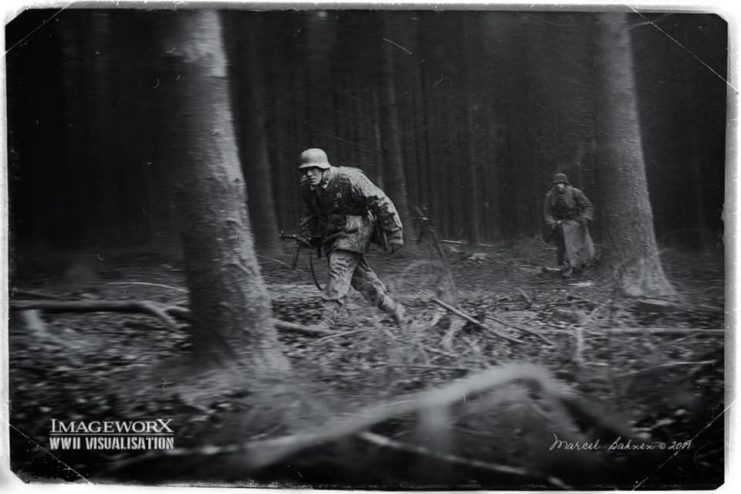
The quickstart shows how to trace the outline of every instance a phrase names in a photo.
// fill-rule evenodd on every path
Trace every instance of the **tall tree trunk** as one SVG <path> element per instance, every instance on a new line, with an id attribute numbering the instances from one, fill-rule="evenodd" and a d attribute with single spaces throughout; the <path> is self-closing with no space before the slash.
<path id="1" fill-rule="evenodd" d="M 464 117 L 466 133 L 465 140 L 463 169 L 465 177 L 464 194 L 462 198 L 465 215 L 465 235 L 469 244 L 475 245 L 480 242 L 482 224 L 480 211 L 482 203 L 481 196 L 481 187 L 478 156 L 475 147 L 478 133 L 475 124 L 476 116 L 480 109 L 480 96 L 474 94 L 478 74 L 474 60 L 481 52 L 479 41 L 480 26 L 474 19 L 481 14 L 465 12 L 461 14 L 460 28 L 464 35 L 461 41 L 462 50 L 461 59 L 463 65 Z"/>
<path id="2" fill-rule="evenodd" d="M 616 274 L 621 287 L 625 293 L 635 296 L 674 296 L 674 291 L 663 271 L 655 238 L 652 210 L 649 199 L 637 106 L 630 38 L 624 14 L 609 13 L 597 15 L 595 33 L 596 107 L 596 124 L 598 140 L 599 178 L 604 208 L 604 252 L 601 269 Z"/>
<path id="3" fill-rule="evenodd" d="M 383 19 L 383 37 L 390 41 L 382 40 L 381 101 L 380 109 L 383 158 L 384 184 L 386 191 L 398 210 L 407 238 L 412 232 L 412 225 L 408 199 L 406 177 L 402 155 L 396 90 L 394 78 L 394 50 L 401 50 L 392 44 L 395 37 L 394 32 L 393 20 L 386 15 Z"/>
<path id="4" fill-rule="evenodd" d="M 191 329 L 194 362 L 221 366 L 234 364 L 249 367 L 250 382 L 257 383 L 266 377 L 280 375 L 289 369 L 288 361 L 281 352 L 276 332 L 270 321 L 270 301 L 254 253 L 253 242 L 246 206 L 245 187 L 240 169 L 229 101 L 229 91 L 220 19 L 216 11 L 194 10 L 170 13 L 163 24 L 164 36 L 161 47 L 166 66 L 162 73 L 167 79 L 160 87 L 169 117 L 165 122 L 164 136 L 178 173 L 175 185 L 175 199 L 179 218 L 192 320 Z"/>
<path id="5" fill-rule="evenodd" d="M 235 93 L 233 100 L 240 113 L 235 120 L 239 122 L 240 136 L 239 143 L 241 159 L 246 180 L 248 200 L 248 207 L 253 226 L 257 250 L 265 254 L 276 254 L 282 250 L 279 239 L 275 204 L 273 194 L 271 166 L 269 161 L 265 121 L 265 111 L 264 68 L 260 62 L 258 47 L 260 13 L 247 13 L 246 18 L 242 15 L 229 24 L 235 38 L 239 40 L 235 47 L 234 56 L 242 58 L 242 63 L 233 64 L 239 69 L 234 78 L 239 81 L 238 88 L 243 94 Z"/>

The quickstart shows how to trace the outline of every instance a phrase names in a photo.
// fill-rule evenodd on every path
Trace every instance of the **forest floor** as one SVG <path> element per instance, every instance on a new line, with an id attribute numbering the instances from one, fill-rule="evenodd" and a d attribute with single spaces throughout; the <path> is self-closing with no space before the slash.
<path id="1" fill-rule="evenodd" d="M 168 329 L 158 319 L 142 314 L 108 312 L 43 314 L 41 323 L 31 324 L 12 311 L 9 327 L 11 448 L 13 469 L 22 479 L 42 481 L 157 482 L 386 488 L 552 488 L 558 486 L 605 488 L 713 488 L 724 482 L 724 335 L 716 330 L 725 328 L 725 275 L 722 251 L 707 256 L 667 249 L 662 252 L 666 272 L 684 301 L 678 305 L 618 296 L 610 283 L 589 272 L 565 279 L 541 269 L 553 265 L 554 251 L 538 238 L 474 249 L 446 243 L 446 254 L 455 284 L 438 291 L 439 267 L 422 251 L 390 258 L 373 252 L 368 259 L 395 296 L 407 306 L 411 323 L 400 329 L 353 292 L 332 336 L 318 338 L 282 332 L 279 336 L 293 368 L 295 386 L 304 390 L 312 415 L 303 424 L 348 416 L 380 403 L 397 403 L 421 391 L 435 389 L 488 370 L 518 363 L 541 369 L 581 397 L 598 414 L 626 424 L 636 435 L 632 439 L 601 431 L 599 421 L 564 415 L 517 382 L 453 407 L 431 407 L 375 424 L 371 434 L 311 447 L 257 472 L 240 471 L 239 451 L 229 447 L 277 435 L 257 419 L 247 393 L 240 389 L 205 407 L 195 405 L 163 384 L 160 392 L 134 398 L 124 383 L 128 375 L 190 348 L 185 331 Z M 152 255 L 99 253 L 81 255 L 64 269 L 41 268 L 16 273 L 11 286 L 11 300 L 52 296 L 64 300 L 149 300 L 171 305 L 186 300 L 184 274 L 176 262 Z M 141 462 L 124 474 L 112 472 L 142 451 L 51 449 L 49 436 L 51 419 L 85 421 L 172 417 L 180 456 Z M 320 299 L 304 257 L 295 271 L 288 269 L 289 252 L 282 256 L 259 259 L 272 296 L 275 318 L 309 325 L 319 319 Z M 432 299 L 456 293 L 455 306 L 485 324 L 489 330 L 463 320 L 438 306 Z M 565 440 L 582 441 L 583 451 L 566 446 Z M 317 263 L 320 278 L 324 277 L 323 260 Z"/>

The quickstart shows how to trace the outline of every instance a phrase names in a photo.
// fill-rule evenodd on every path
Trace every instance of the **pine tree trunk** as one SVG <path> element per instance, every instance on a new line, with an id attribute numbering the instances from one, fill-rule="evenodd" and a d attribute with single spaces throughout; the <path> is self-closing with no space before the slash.
<path id="1" fill-rule="evenodd" d="M 405 236 L 409 237 L 412 231 L 412 225 L 408 199 L 406 177 L 402 155 L 397 101 L 394 77 L 394 54 L 392 50 L 400 50 L 387 41 L 382 41 L 381 97 L 380 109 L 383 158 L 384 184 L 386 191 L 396 207 L 404 227 Z M 394 21 L 384 17 L 383 22 L 383 37 L 394 40 L 393 27 L 389 24 Z"/>
<path id="2" fill-rule="evenodd" d="M 474 246 L 480 242 L 482 224 L 480 211 L 482 203 L 480 190 L 481 186 L 478 157 L 476 150 L 477 130 L 475 124 L 475 118 L 481 107 L 474 94 L 477 75 L 474 59 L 481 51 L 478 35 L 479 29 L 474 16 L 479 14 L 462 13 L 461 22 L 461 32 L 465 34 L 461 42 L 462 48 L 461 58 L 463 66 L 464 90 L 464 118 L 466 131 L 465 140 L 463 171 L 465 175 L 465 181 L 463 189 L 466 192 L 462 198 L 465 215 L 465 232 L 468 243 Z"/>
<path id="3" fill-rule="evenodd" d="M 604 205 L 603 256 L 601 268 L 609 274 L 615 274 L 624 293 L 634 296 L 673 296 L 674 292 L 663 271 L 655 238 L 652 210 L 648 192 L 637 107 L 637 98 L 633 76 L 633 64 L 630 39 L 624 14 L 599 14 L 594 36 L 596 41 L 595 66 L 597 82 L 596 117 L 599 168 L 598 173 L 602 195 L 600 203 Z"/>
<path id="4" fill-rule="evenodd" d="M 274 255 L 282 250 L 279 238 L 275 205 L 273 194 L 271 165 L 269 161 L 265 123 L 265 114 L 264 67 L 260 65 L 258 46 L 259 19 L 252 14 L 248 18 L 238 17 L 236 22 L 231 23 L 235 33 L 234 38 L 240 39 L 235 55 L 241 58 L 241 63 L 235 64 L 239 69 L 239 73 L 235 74 L 239 90 L 242 94 L 235 94 L 234 100 L 241 113 L 236 121 L 240 122 L 240 153 L 247 184 L 247 193 L 248 207 L 253 225 L 257 250 L 263 254 Z"/>
<path id="5" fill-rule="evenodd" d="M 179 219 L 192 318 L 191 332 L 194 362 L 207 366 L 236 364 L 250 368 L 250 383 L 270 375 L 278 375 L 289 370 L 288 361 L 281 352 L 276 332 L 270 321 L 270 301 L 254 253 L 253 242 L 246 206 L 245 187 L 240 169 L 230 107 L 226 62 L 222 43 L 220 18 L 214 10 L 177 11 L 166 19 L 161 48 L 166 61 L 162 76 L 166 79 L 160 87 L 168 113 L 164 133 L 170 156 L 179 171 L 175 181 L 175 198 Z"/>

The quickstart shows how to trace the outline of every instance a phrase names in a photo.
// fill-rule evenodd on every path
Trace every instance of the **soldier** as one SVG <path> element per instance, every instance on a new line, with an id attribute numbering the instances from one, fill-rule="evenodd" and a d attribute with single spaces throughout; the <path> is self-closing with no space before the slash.
<path id="1" fill-rule="evenodd" d="M 314 148 L 303 151 L 299 168 L 302 173 L 301 192 L 306 204 L 306 212 L 300 220 L 300 235 L 304 244 L 319 245 L 328 260 L 329 270 L 329 280 L 322 296 L 323 304 L 321 327 L 331 327 L 340 308 L 344 303 L 351 286 L 361 293 L 369 302 L 392 316 L 398 326 L 404 323 L 404 307 L 389 296 L 384 285 L 366 261 L 364 254 L 371 242 L 393 253 L 403 246 L 402 225 L 398 214 L 391 200 L 358 169 L 347 167 L 337 167 L 330 165 L 326 153 L 320 149 Z"/>
<path id="2" fill-rule="evenodd" d="M 593 220 L 593 207 L 591 202 L 580 189 L 574 187 L 570 184 L 566 175 L 562 173 L 555 173 L 553 180 L 553 185 L 546 195 L 544 209 L 545 222 L 552 232 L 549 237 L 557 244 L 557 262 L 564 277 L 571 276 L 575 269 L 580 269 L 588 266 L 593 262 L 595 255 L 594 246 L 588 229 L 587 222 Z"/>

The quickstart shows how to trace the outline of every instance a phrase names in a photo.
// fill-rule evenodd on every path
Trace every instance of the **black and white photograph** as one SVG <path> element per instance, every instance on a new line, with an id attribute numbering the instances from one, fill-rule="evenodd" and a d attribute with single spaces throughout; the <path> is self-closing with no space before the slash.
<path id="1" fill-rule="evenodd" d="M 589 5 L 407 5 L 111 2 L 23 8 L 5 20 L 5 117 L 7 205 L 7 396 L 9 473 L 25 483 L 365 490 L 713 490 L 728 478 L 730 311 L 734 158 L 731 105 L 739 93 L 731 76 L 729 20 L 711 8 L 673 9 Z"/>

